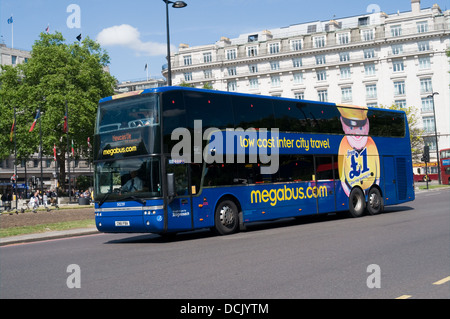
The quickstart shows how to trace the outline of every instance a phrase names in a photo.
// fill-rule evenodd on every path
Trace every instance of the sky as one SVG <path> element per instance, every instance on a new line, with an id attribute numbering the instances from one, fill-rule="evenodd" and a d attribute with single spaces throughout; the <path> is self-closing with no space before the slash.
<path id="1" fill-rule="evenodd" d="M 83 38 L 87 36 L 98 41 L 110 56 L 110 72 L 121 82 L 147 78 L 146 63 L 148 67 L 148 76 L 161 78 L 162 65 L 166 63 L 167 40 L 166 35 L 166 13 L 165 4 L 163 0 L 33 0 L 0 0 L 0 42 L 11 48 L 13 39 L 14 48 L 30 50 L 42 31 L 49 27 L 49 33 L 61 32 L 68 43 L 74 43 L 81 32 Z M 172 53 L 176 51 L 181 42 L 193 46 L 213 44 L 223 36 L 230 38 L 236 38 L 241 34 L 265 30 L 314 21 L 327 21 L 334 17 L 341 18 L 365 14 L 369 8 L 377 8 L 389 14 L 411 10 L 411 0 L 348 0 L 344 1 L 318 0 L 314 1 L 294 0 L 184 0 L 188 5 L 184 8 L 173 8 L 169 5 L 170 33 Z M 429 8 L 436 2 L 443 10 L 450 9 L 449 0 L 421 0 L 421 8 Z M 13 16 L 13 24 L 8 24 L 8 19 Z"/>

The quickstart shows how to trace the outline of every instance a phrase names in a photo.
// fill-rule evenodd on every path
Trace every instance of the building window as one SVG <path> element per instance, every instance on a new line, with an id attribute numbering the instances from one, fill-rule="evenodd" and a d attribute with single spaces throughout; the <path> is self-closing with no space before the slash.
<path id="1" fill-rule="evenodd" d="M 337 35 L 338 39 L 338 43 L 341 45 L 348 44 L 350 41 L 350 37 L 349 33 L 340 33 Z"/>
<path id="2" fill-rule="evenodd" d="M 432 97 L 426 97 L 421 99 L 422 103 L 421 111 L 424 113 L 432 112 L 433 110 L 433 101 Z"/>
<path id="3" fill-rule="evenodd" d="M 257 78 L 253 78 L 249 79 L 249 85 L 251 89 L 258 89 L 259 87 L 259 83 Z"/>
<path id="4" fill-rule="evenodd" d="M 300 51 L 302 48 L 302 40 L 292 40 L 291 43 L 291 50 L 294 51 Z"/>
<path id="5" fill-rule="evenodd" d="M 362 40 L 365 41 L 370 41 L 374 40 L 374 30 L 372 29 L 368 29 L 370 30 L 363 30 L 362 33 Z"/>
<path id="6" fill-rule="evenodd" d="M 192 76 L 192 72 L 186 72 L 185 74 L 184 72 L 184 77 L 185 81 L 192 81 L 193 77 Z"/>
<path id="7" fill-rule="evenodd" d="M 303 100 L 304 98 L 304 92 L 295 92 L 294 94 L 294 98 L 297 99 Z"/>
<path id="8" fill-rule="evenodd" d="M 435 126 L 434 117 L 423 117 L 423 127 L 424 131 L 428 133 L 436 131 L 435 130 Z"/>
<path id="9" fill-rule="evenodd" d="M 418 42 L 418 50 L 421 52 L 425 51 L 429 51 L 430 49 L 430 45 L 429 41 L 421 41 L 423 42 Z"/>
<path id="10" fill-rule="evenodd" d="M 272 54 L 278 54 L 280 51 L 280 44 L 278 43 L 270 43 L 269 46 L 269 53 Z"/>
<path id="11" fill-rule="evenodd" d="M 391 36 L 393 37 L 397 37 L 402 35 L 402 30 L 401 25 L 394 25 L 396 26 L 391 26 Z"/>
<path id="12" fill-rule="evenodd" d="M 379 105 L 375 102 L 371 103 L 367 103 L 367 107 L 373 108 L 377 108 L 378 106 Z"/>
<path id="13" fill-rule="evenodd" d="M 424 79 L 420 79 L 420 83 L 421 91 L 422 94 L 431 93 L 432 93 L 432 82 L 431 78 L 426 78 Z"/>
<path id="14" fill-rule="evenodd" d="M 365 64 L 364 69 L 365 67 L 365 75 L 367 76 L 371 76 L 376 74 L 375 64 L 371 63 L 369 64 Z"/>
<path id="15" fill-rule="evenodd" d="M 396 96 L 401 95 L 405 95 L 405 82 L 403 81 L 396 81 L 398 82 L 394 82 L 394 95 Z"/>
<path id="16" fill-rule="evenodd" d="M 317 25 L 309 25 L 307 28 L 307 33 L 315 33 L 317 30 Z"/>
<path id="17" fill-rule="evenodd" d="M 12 55 L 11 57 L 12 63 L 12 65 L 16 65 L 17 63 L 17 56 Z"/>
<path id="18" fill-rule="evenodd" d="M 302 65 L 302 59 L 300 58 L 295 58 L 291 61 L 293 61 L 293 67 L 296 68 L 301 67 Z"/>
<path id="19" fill-rule="evenodd" d="M 237 82 L 235 81 L 228 81 L 227 86 L 228 91 L 233 92 L 237 90 Z"/>
<path id="20" fill-rule="evenodd" d="M 211 79 L 213 77 L 212 74 L 212 70 L 206 70 L 202 71 L 204 72 L 204 78 L 207 79 Z"/>
<path id="21" fill-rule="evenodd" d="M 350 87 L 346 87 L 341 89 L 342 95 L 342 102 L 348 102 L 352 101 L 352 88 Z"/>
<path id="22" fill-rule="evenodd" d="M 349 52 L 342 52 L 340 53 L 339 54 L 340 62 L 346 62 L 350 61 L 350 56 Z"/>
<path id="23" fill-rule="evenodd" d="M 326 56 L 324 55 L 319 55 L 317 56 L 316 57 L 316 64 L 319 65 L 326 64 Z"/>
<path id="24" fill-rule="evenodd" d="M 295 84 L 302 84 L 303 82 L 303 73 L 298 72 L 293 74 L 293 80 Z"/>
<path id="25" fill-rule="evenodd" d="M 396 60 L 394 61 L 393 62 L 393 72 L 400 72 L 404 71 L 404 64 L 403 60 Z"/>
<path id="26" fill-rule="evenodd" d="M 231 76 L 235 76 L 237 75 L 237 71 L 236 67 L 229 67 L 228 70 L 228 75 Z"/>
<path id="27" fill-rule="evenodd" d="M 340 70 L 340 78 L 343 79 L 350 79 L 351 77 L 351 68 L 349 67 L 341 67 Z"/>
<path id="28" fill-rule="evenodd" d="M 419 33 L 423 33 L 428 32 L 428 22 L 426 21 L 422 21 L 424 22 L 417 22 L 417 32 Z"/>
<path id="29" fill-rule="evenodd" d="M 428 55 L 428 57 L 419 57 L 419 68 L 420 70 L 429 69 L 431 68 L 431 59 Z"/>
<path id="30" fill-rule="evenodd" d="M 377 88 L 376 84 L 369 84 L 371 85 L 366 85 L 366 98 L 369 99 L 373 99 L 377 98 Z"/>
<path id="31" fill-rule="evenodd" d="M 403 53 L 403 45 L 399 44 L 400 45 L 392 45 L 392 54 L 395 55 L 399 55 Z"/>
<path id="32" fill-rule="evenodd" d="M 320 48 L 325 47 L 325 36 L 317 36 L 319 37 L 314 37 L 314 47 L 316 48 Z"/>
<path id="33" fill-rule="evenodd" d="M 270 63 L 270 67 L 272 71 L 278 70 L 280 69 L 280 65 L 279 61 L 271 61 Z"/>
<path id="34" fill-rule="evenodd" d="M 375 57 L 375 50 L 373 49 L 365 49 L 364 52 L 364 58 L 366 59 L 370 59 Z"/>
<path id="35" fill-rule="evenodd" d="M 281 85 L 281 83 L 280 76 L 271 76 L 271 86 L 274 87 L 280 87 Z"/>
<path id="36" fill-rule="evenodd" d="M 318 90 L 318 98 L 320 102 L 328 102 L 328 94 L 326 89 L 324 90 Z"/>
<path id="37" fill-rule="evenodd" d="M 396 100 L 395 102 L 395 106 L 396 105 L 401 108 L 405 108 L 407 107 L 406 100 Z"/>
<path id="38" fill-rule="evenodd" d="M 258 41 L 258 34 L 253 34 L 255 35 L 249 35 L 248 38 L 248 42 L 254 42 Z"/>
<path id="39" fill-rule="evenodd" d="M 258 71 L 258 65 L 256 64 L 253 64 L 249 65 L 249 72 L 252 73 L 257 73 Z"/>
<path id="40" fill-rule="evenodd" d="M 326 70 L 321 70 L 316 72 L 317 76 L 317 81 L 326 81 L 327 77 L 326 72 Z"/>
<path id="41" fill-rule="evenodd" d="M 236 49 L 230 49 L 226 51 L 226 54 L 227 60 L 233 60 L 237 58 L 237 56 Z"/>
<path id="42" fill-rule="evenodd" d="M 369 17 L 362 17 L 358 19 L 358 26 L 362 26 L 369 25 Z"/>
<path id="43" fill-rule="evenodd" d="M 184 58 L 184 64 L 185 66 L 190 65 L 192 65 L 192 59 L 191 55 L 186 56 L 182 57 Z"/>
<path id="44" fill-rule="evenodd" d="M 210 52 L 206 52 L 208 53 L 203 53 L 203 62 L 206 63 L 211 63 L 212 61 L 212 53 Z"/>
<path id="45" fill-rule="evenodd" d="M 249 46 L 251 47 L 247 47 L 247 56 L 250 57 L 254 57 L 258 55 L 258 47 L 256 46 Z"/>

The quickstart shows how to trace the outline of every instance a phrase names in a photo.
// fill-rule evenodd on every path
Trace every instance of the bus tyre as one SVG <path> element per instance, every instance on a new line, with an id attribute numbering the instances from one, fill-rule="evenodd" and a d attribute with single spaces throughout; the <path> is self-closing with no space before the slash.
<path id="1" fill-rule="evenodd" d="M 368 196 L 367 209 L 369 215 L 375 215 L 380 214 L 383 210 L 383 199 L 380 193 L 380 191 L 376 188 L 372 188 L 369 192 Z"/>
<path id="2" fill-rule="evenodd" d="M 236 204 L 231 200 L 222 200 L 217 206 L 215 212 L 215 230 L 218 234 L 222 235 L 226 235 L 234 233 L 238 230 L 239 226 L 239 219 L 238 210 Z"/>
<path id="3" fill-rule="evenodd" d="M 349 196 L 349 212 L 351 217 L 357 218 L 363 216 L 365 209 L 366 204 L 364 194 L 360 188 L 353 188 Z"/>

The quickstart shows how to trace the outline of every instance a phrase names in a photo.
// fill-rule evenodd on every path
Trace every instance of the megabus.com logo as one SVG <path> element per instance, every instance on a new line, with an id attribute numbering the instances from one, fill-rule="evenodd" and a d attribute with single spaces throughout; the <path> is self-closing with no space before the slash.
<path id="1" fill-rule="evenodd" d="M 306 188 L 302 187 L 287 187 L 285 184 L 284 188 L 265 190 L 255 190 L 251 192 L 251 204 L 264 202 L 265 203 L 270 202 L 271 206 L 276 206 L 279 202 L 302 199 L 309 198 L 309 199 L 313 198 L 326 197 L 328 196 L 327 187 L 325 186 L 316 186 L 312 187 L 310 186 Z"/>

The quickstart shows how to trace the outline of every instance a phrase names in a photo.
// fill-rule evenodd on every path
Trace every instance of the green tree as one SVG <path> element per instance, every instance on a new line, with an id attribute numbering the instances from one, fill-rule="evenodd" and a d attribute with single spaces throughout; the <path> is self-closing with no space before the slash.
<path id="1" fill-rule="evenodd" d="M 57 147 L 57 160 L 60 171 L 60 182 L 65 181 L 65 161 L 67 154 L 67 144 L 73 142 L 78 156 L 83 155 L 87 156 L 87 141 L 88 137 L 92 140 L 98 101 L 103 97 L 112 95 L 114 90 L 115 78 L 103 70 L 109 63 L 109 56 L 96 42 L 87 37 L 81 43 L 77 41 L 68 45 L 60 32 L 52 34 L 41 33 L 39 38 L 32 47 L 31 56 L 27 63 L 15 67 L 3 66 L 0 76 L 0 94 L 2 102 L 0 106 L 0 133 L 0 159 L 8 156 L 14 152 L 14 143 L 10 141 L 10 133 L 13 116 L 13 108 L 16 107 L 16 120 L 17 159 L 26 159 L 39 151 L 39 123 L 31 133 L 28 132 L 36 114 L 38 108 L 41 112 L 43 155 L 53 156 L 53 146 Z M 68 108 L 68 134 L 63 132 L 64 118 L 66 110 L 66 101 Z"/>
<path id="2" fill-rule="evenodd" d="M 407 107 L 403 108 L 396 104 L 394 104 L 388 107 L 381 106 L 381 108 L 405 111 L 408 121 L 410 134 L 411 142 L 412 157 L 414 161 L 420 162 L 423 152 L 424 141 L 423 138 L 424 131 L 419 126 L 420 121 L 420 117 L 416 107 L 412 106 Z"/>

